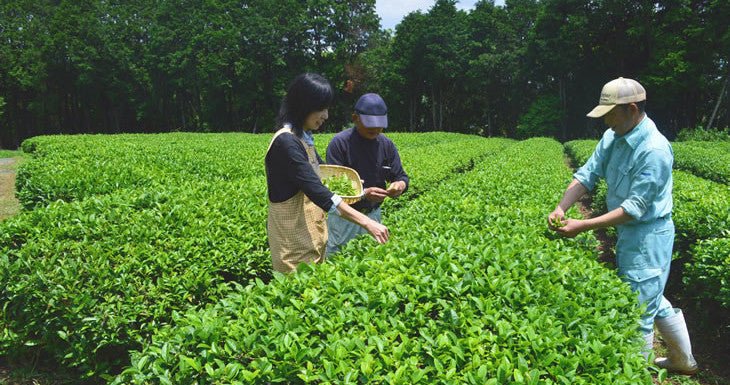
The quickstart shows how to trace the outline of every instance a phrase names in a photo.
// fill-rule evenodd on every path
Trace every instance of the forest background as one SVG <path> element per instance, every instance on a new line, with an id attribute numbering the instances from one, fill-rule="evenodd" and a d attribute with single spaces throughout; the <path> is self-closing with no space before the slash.
<path id="1" fill-rule="evenodd" d="M 508 0 L 500 7 L 489 1 L 479 1 L 471 11 L 458 10 L 454 0 L 437 0 L 429 11 L 409 13 L 394 30 L 382 30 L 373 0 L 41 0 L 4 0 L 0 5 L 0 148 L 15 149 L 24 138 L 47 134 L 193 131 L 202 132 L 270 132 L 287 83 L 302 71 L 322 72 L 339 92 L 325 130 L 338 131 L 347 125 L 354 100 L 364 92 L 379 92 L 389 104 L 390 130 L 416 132 L 437 130 L 519 138 L 541 135 L 565 140 L 597 136 L 603 129 L 602 122 L 584 117 L 597 102 L 602 84 L 619 76 L 638 79 L 648 91 L 647 111 L 670 140 L 683 128 L 724 128 L 730 125 L 730 104 L 727 97 L 730 74 L 730 2 L 724 0 L 635 1 L 631 0 Z"/>

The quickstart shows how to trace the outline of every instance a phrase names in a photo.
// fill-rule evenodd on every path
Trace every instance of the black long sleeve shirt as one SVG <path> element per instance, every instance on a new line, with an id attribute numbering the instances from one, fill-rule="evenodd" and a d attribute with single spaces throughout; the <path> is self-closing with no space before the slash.
<path id="1" fill-rule="evenodd" d="M 332 198 L 334 194 L 324 186 L 308 160 L 308 156 L 303 144 L 294 134 L 285 133 L 278 136 L 272 144 L 270 149 L 265 158 L 265 165 L 267 177 L 268 197 L 271 202 L 282 202 L 289 199 L 301 191 L 314 203 L 325 211 L 329 211 L 333 203 Z M 317 158 L 319 164 L 323 163 L 318 153 Z"/>
<path id="2" fill-rule="evenodd" d="M 363 188 L 374 187 L 385 188 L 386 182 L 404 181 L 407 189 L 409 184 L 409 178 L 402 166 L 401 160 L 395 144 L 388 138 L 381 134 L 372 140 L 363 138 L 354 127 L 336 134 L 327 147 L 326 159 L 328 164 L 341 165 L 355 169 L 364 181 Z M 363 199 L 351 206 L 359 210 L 366 209 L 373 209 L 379 207 L 380 203 L 368 201 Z"/>

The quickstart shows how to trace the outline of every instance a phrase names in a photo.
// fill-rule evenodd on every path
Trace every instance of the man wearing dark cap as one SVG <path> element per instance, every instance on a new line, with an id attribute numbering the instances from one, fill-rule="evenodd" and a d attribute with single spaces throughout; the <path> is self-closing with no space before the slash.
<path id="1" fill-rule="evenodd" d="M 663 295 L 670 268 L 675 230 L 671 215 L 673 205 L 672 196 L 673 181 L 672 176 L 673 152 L 670 144 L 645 113 L 646 91 L 636 80 L 618 77 L 603 86 L 598 106 L 586 115 L 593 118 L 602 118 L 608 127 L 589 160 L 577 171 L 558 205 L 548 218 L 549 227 L 564 236 L 573 237 L 584 231 L 615 226 L 617 231 L 616 257 L 619 276 L 638 294 L 639 304 L 646 306 L 639 325 L 645 340 L 644 353 L 647 357 L 652 348 L 655 323 L 667 346 L 667 357 L 655 359 L 655 364 L 670 371 L 691 375 L 698 370 L 692 354 L 690 340 L 683 314 L 680 309 L 675 309 Z M 595 218 L 580 220 L 565 218 L 565 212 L 586 192 L 592 190 L 600 178 L 605 179 L 607 186 L 606 201 L 608 212 Z"/>
<path id="2" fill-rule="evenodd" d="M 378 94 L 369 93 L 360 97 L 356 104 L 352 119 L 355 126 L 337 134 L 328 145 L 326 155 L 326 163 L 354 168 L 363 180 L 364 198 L 351 206 L 379 223 L 382 218 L 380 206 L 386 197 L 394 198 L 399 196 L 408 188 L 409 178 L 403 169 L 399 154 L 393 142 L 382 134 L 383 129 L 388 127 L 387 107 L 384 101 Z M 335 214 L 329 214 L 327 221 L 329 234 L 326 249 L 326 256 L 336 252 L 351 239 L 364 233 L 361 228 Z M 386 182 L 391 182 L 390 186 L 386 190 Z"/>

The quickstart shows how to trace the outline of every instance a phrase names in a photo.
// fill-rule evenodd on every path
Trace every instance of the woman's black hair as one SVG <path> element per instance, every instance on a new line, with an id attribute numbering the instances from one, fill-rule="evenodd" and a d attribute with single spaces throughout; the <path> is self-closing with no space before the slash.
<path id="1" fill-rule="evenodd" d="M 311 73 L 303 73 L 296 77 L 290 84 L 286 94 L 282 101 L 276 123 L 277 125 L 275 129 L 279 129 L 287 123 L 291 124 L 293 132 L 298 136 L 302 137 L 303 129 L 303 125 L 308 115 L 313 112 L 327 109 L 332 103 L 334 96 L 334 91 L 328 80 L 319 74 Z"/>

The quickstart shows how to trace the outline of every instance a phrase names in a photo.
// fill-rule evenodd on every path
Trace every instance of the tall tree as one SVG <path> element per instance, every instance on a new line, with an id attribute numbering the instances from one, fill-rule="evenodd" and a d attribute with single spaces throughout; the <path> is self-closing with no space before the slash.
<path id="1" fill-rule="evenodd" d="M 470 41 L 468 52 L 467 80 L 462 91 L 469 96 L 465 101 L 468 110 L 467 114 L 471 119 L 471 126 L 486 136 L 501 135 L 512 135 L 523 98 L 526 94 L 524 74 L 520 65 L 520 59 L 523 55 L 526 45 L 526 30 L 519 24 L 525 20 L 524 15 L 512 18 L 509 13 L 530 12 L 525 8 L 518 12 L 512 3 L 503 8 L 495 6 L 492 1 L 480 1 L 468 16 L 469 21 Z M 536 5 L 534 1 L 526 4 L 533 9 Z"/>
<path id="2" fill-rule="evenodd" d="M 460 118 L 460 111 L 461 101 L 466 96 L 458 90 L 464 83 L 463 75 L 466 70 L 467 59 L 466 50 L 468 46 L 469 38 L 467 16 L 465 12 L 456 9 L 456 0 L 437 0 L 434 6 L 428 11 L 426 28 L 422 31 L 424 42 L 424 51 L 422 66 L 425 72 L 425 81 L 427 89 L 426 99 L 431 111 L 431 127 L 436 130 L 463 130 L 464 126 Z M 443 124 L 447 118 L 450 124 Z"/>
<path id="3" fill-rule="evenodd" d="M 394 80 L 398 81 L 395 85 L 408 111 L 408 121 L 404 125 L 411 131 L 425 130 L 422 112 L 423 108 L 422 104 L 426 81 L 425 74 L 420 64 L 424 59 L 425 43 L 420 32 L 426 27 L 427 21 L 426 16 L 419 12 L 414 12 L 409 14 L 397 25 L 392 46 L 392 58 L 393 72 L 400 75 Z"/>
<path id="4" fill-rule="evenodd" d="M 0 148 L 15 148 L 22 139 L 42 132 L 34 128 L 43 125 L 45 113 L 42 103 L 36 102 L 36 95 L 42 93 L 45 85 L 43 80 L 46 76 L 47 66 L 43 58 L 42 51 L 50 34 L 46 22 L 48 6 L 47 2 L 24 1 L 0 2 L 0 75 L 0 91 L 6 103 L 3 114 L 0 118 Z"/>

